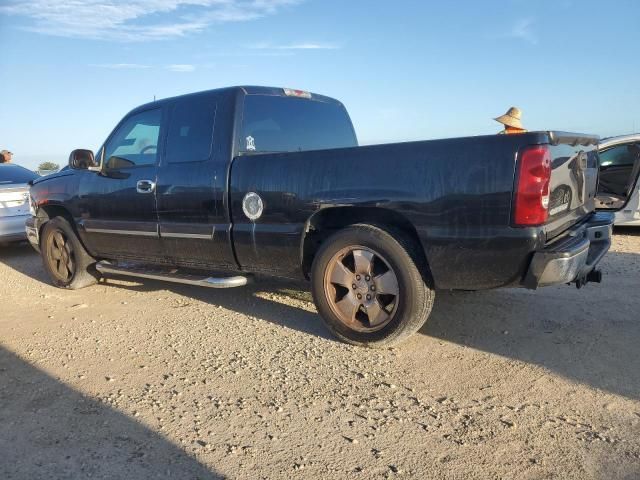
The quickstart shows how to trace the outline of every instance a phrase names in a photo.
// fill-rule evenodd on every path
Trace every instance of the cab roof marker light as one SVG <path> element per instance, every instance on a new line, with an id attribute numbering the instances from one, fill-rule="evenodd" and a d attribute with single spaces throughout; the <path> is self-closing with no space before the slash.
<path id="1" fill-rule="evenodd" d="M 302 98 L 311 99 L 312 97 L 311 93 L 309 92 L 294 89 L 284 88 L 284 92 L 286 96 Z"/>

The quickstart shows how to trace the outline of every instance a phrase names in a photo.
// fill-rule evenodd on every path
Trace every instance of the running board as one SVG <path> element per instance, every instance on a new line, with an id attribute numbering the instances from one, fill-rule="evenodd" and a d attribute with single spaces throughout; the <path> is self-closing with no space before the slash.
<path id="1" fill-rule="evenodd" d="M 129 264 L 119 265 L 113 264 L 108 261 L 101 261 L 96 264 L 96 269 L 101 273 L 136 277 L 204 287 L 221 289 L 239 287 L 247 285 L 249 279 L 243 276 L 221 277 L 204 277 L 188 273 L 181 273 L 178 269 L 170 270 L 143 265 Z"/>

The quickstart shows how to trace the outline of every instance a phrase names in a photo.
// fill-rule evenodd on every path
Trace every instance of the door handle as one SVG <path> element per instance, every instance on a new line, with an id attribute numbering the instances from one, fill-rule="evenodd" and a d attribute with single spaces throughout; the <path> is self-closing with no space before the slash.
<path id="1" fill-rule="evenodd" d="M 136 189 L 138 193 L 143 193 L 141 194 L 149 193 L 153 193 L 155 189 L 156 183 L 150 180 L 139 180 L 136 185 Z"/>

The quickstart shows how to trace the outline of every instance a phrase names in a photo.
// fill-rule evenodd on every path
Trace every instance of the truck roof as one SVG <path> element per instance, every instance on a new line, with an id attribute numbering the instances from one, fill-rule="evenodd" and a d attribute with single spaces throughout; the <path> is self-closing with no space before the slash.
<path id="1" fill-rule="evenodd" d="M 157 106 L 174 101 L 173 100 L 206 94 L 236 94 L 253 95 L 286 96 L 284 87 L 249 86 L 232 86 L 222 88 L 200 91 L 172 97 L 165 98 L 151 102 L 135 107 L 130 113 L 139 109 L 141 110 L 152 106 Z M 336 99 L 315 93 L 309 92 L 313 100 L 342 105 L 342 103 Z"/>

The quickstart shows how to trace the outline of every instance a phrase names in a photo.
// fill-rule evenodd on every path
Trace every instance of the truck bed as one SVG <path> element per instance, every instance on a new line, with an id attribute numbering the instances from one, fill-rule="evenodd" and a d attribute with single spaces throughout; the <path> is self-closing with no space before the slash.
<path id="1" fill-rule="evenodd" d="M 267 272 L 278 271 L 293 276 L 300 275 L 300 240 L 309 224 L 309 219 L 330 209 L 348 207 L 385 209 L 414 227 L 424 249 L 436 286 L 445 289 L 480 289 L 522 284 L 532 254 L 593 212 L 597 175 L 597 137 L 556 132 L 532 132 L 519 135 L 494 135 L 379 145 L 341 149 L 274 154 L 245 155 L 235 158 L 232 164 L 229 189 L 234 243 L 237 257 L 242 269 Z M 552 213 L 547 224 L 529 228 L 513 227 L 512 206 L 517 167 L 517 152 L 528 145 L 550 145 L 552 160 L 552 170 L 549 209 Z M 242 213 L 242 198 L 249 190 L 258 193 L 266 203 L 263 216 L 256 222 L 249 221 Z"/>

